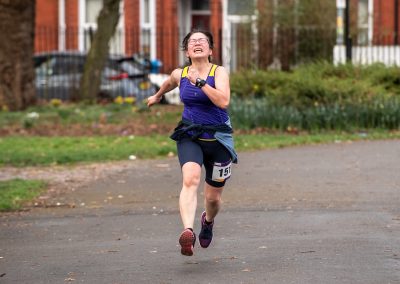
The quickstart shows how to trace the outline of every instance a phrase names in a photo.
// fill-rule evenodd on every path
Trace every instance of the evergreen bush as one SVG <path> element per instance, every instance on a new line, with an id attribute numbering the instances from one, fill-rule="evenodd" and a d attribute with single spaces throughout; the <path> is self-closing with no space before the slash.
<path id="1" fill-rule="evenodd" d="M 386 67 L 380 64 L 365 66 L 342 65 L 334 66 L 325 62 L 320 62 L 312 64 L 301 66 L 292 72 L 271 71 L 263 70 L 245 70 L 231 75 L 232 104 L 230 110 L 233 122 L 241 128 L 247 128 L 264 127 L 283 130 L 290 128 L 296 128 L 300 130 L 348 130 L 373 128 L 400 129 L 400 67 Z"/>

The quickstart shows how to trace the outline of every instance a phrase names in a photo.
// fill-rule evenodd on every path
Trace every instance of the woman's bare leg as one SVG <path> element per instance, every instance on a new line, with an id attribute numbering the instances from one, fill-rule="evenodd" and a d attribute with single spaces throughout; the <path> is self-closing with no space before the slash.
<path id="1" fill-rule="evenodd" d="M 182 189 L 180 194 L 179 203 L 181 217 L 184 229 L 189 228 L 193 228 L 195 216 L 197 205 L 197 190 L 200 182 L 201 172 L 201 168 L 199 164 L 192 162 L 186 162 L 182 167 L 183 182 Z"/>

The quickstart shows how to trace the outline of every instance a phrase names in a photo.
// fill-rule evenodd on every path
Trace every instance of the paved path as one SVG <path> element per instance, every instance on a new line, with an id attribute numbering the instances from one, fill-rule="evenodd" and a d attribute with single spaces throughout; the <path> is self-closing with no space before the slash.
<path id="1" fill-rule="evenodd" d="M 242 283 L 360 283 L 365 284 L 400 283 L 400 140 L 392 140 L 297 147 L 240 154 L 240 164 L 233 169 L 233 175 L 224 193 L 223 209 L 216 220 L 215 238 L 208 250 L 197 246 L 193 257 L 180 256 L 177 240 L 181 227 L 177 206 L 180 183 L 180 172 L 176 158 L 151 161 L 135 161 L 131 166 L 60 197 L 63 202 L 77 205 L 73 208 L 36 209 L 18 214 L 3 214 L 0 218 L 0 283 Z M 199 192 L 198 217 L 202 209 L 201 196 Z M 199 231 L 199 223 L 194 230 Z"/>

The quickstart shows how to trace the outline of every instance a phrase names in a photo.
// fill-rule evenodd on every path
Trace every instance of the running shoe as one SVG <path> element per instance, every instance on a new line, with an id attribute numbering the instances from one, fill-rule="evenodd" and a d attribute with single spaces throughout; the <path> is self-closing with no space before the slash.
<path id="1" fill-rule="evenodd" d="M 188 229 L 185 229 L 180 236 L 179 241 L 179 242 L 181 246 L 181 253 L 182 255 L 191 256 L 193 255 L 193 251 L 196 239 L 196 235 L 195 234 L 192 230 Z"/>
<path id="2" fill-rule="evenodd" d="M 212 229 L 213 231 L 214 219 L 211 224 L 206 224 L 206 214 L 205 210 L 202 214 L 201 219 L 201 231 L 199 235 L 199 240 L 201 247 L 206 248 L 209 246 L 212 240 L 213 234 Z"/>

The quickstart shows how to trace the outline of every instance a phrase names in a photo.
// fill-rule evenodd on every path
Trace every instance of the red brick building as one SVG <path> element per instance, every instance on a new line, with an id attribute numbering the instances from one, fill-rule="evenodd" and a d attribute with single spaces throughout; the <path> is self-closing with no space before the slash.
<path id="1" fill-rule="evenodd" d="M 351 58 L 353 63 L 360 64 L 368 64 L 376 62 L 381 62 L 387 65 L 395 65 L 400 66 L 400 0 L 350 0 L 350 34 L 352 42 Z M 344 63 L 346 60 L 346 54 L 344 38 L 344 12 L 345 0 L 336 0 L 337 4 L 338 18 L 338 33 L 337 44 L 334 48 L 334 63 Z"/>
<path id="2" fill-rule="evenodd" d="M 215 36 L 215 42 L 214 59 L 220 62 L 220 38 L 222 26 L 222 0 L 197 1 L 175 0 L 121 0 L 121 15 L 116 34 L 111 43 L 111 52 L 129 55 L 140 52 L 148 53 L 152 59 L 161 59 L 164 71 L 170 71 L 184 60 L 181 54 L 179 45 L 184 35 L 194 27 L 203 27 L 212 31 Z M 36 23 L 35 52 L 54 50 L 79 50 L 84 51 L 88 49 L 90 42 L 90 35 L 96 28 L 96 17 L 102 5 L 102 0 L 37 0 L 36 9 Z"/>
<path id="3" fill-rule="evenodd" d="M 400 45 L 400 39 L 399 35 L 400 29 L 400 0 L 350 0 L 351 24 L 352 35 L 356 40 L 355 44 L 366 45 Z M 339 6 L 344 4 L 346 0 L 337 0 Z"/>
<path id="4" fill-rule="evenodd" d="M 373 22 L 371 27 L 373 36 L 373 44 L 394 45 L 400 45 L 400 0 L 381 0 L 379 1 L 374 1 L 373 6 Z"/>
<path id="5" fill-rule="evenodd" d="M 257 7 L 268 2 L 268 7 L 274 7 L 282 1 L 268 0 L 254 0 L 250 1 L 236 0 L 121 0 L 121 15 L 116 34 L 111 43 L 111 52 L 129 55 L 140 52 L 148 54 L 151 59 L 160 59 L 163 64 L 162 72 L 169 72 L 178 65 L 182 65 L 186 61 L 180 49 L 180 43 L 184 36 L 194 27 L 201 27 L 211 30 L 214 36 L 215 42 L 213 57 L 215 62 L 222 64 L 230 70 L 234 70 L 241 66 L 248 66 L 260 59 L 263 55 L 270 51 L 272 38 L 257 42 L 257 29 L 255 24 L 257 20 Z M 35 52 L 54 50 L 87 50 L 90 45 L 90 38 L 96 28 L 96 17 L 102 6 L 102 0 L 36 0 L 36 27 Z M 400 44 L 399 34 L 400 16 L 399 0 L 350 0 L 352 4 L 352 17 L 357 28 L 357 44 L 370 45 L 396 45 Z M 239 33 L 246 29 L 254 35 L 249 37 Z M 287 2 L 299 3 L 294 0 L 287 0 Z"/>

